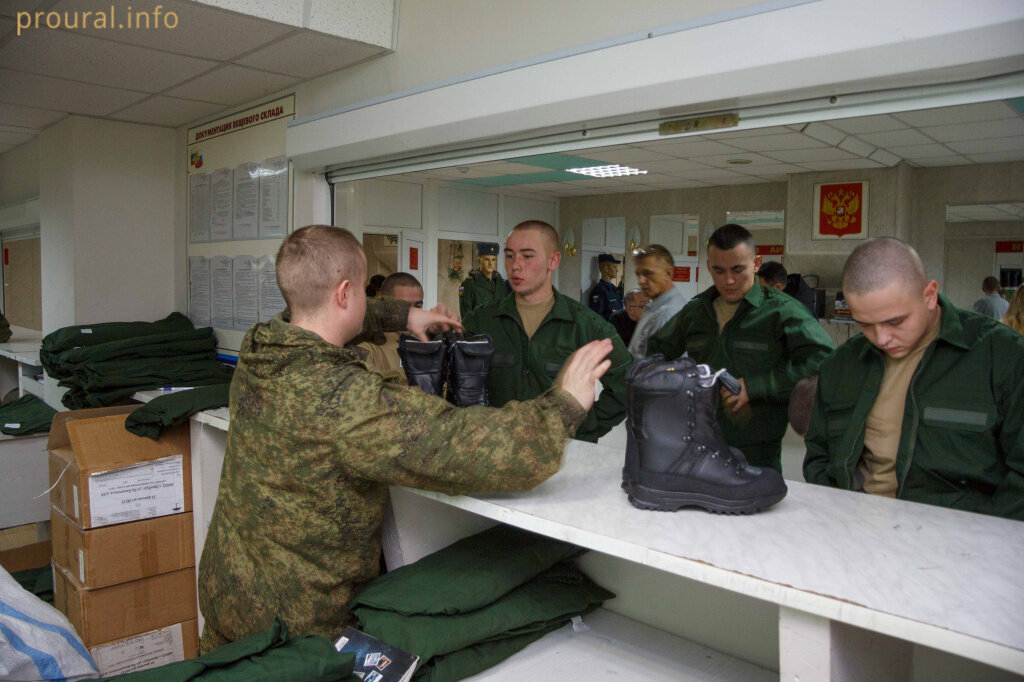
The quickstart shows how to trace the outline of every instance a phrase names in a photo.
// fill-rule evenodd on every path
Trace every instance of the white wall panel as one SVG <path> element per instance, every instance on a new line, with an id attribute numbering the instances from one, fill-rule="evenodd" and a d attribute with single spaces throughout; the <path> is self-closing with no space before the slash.
<path id="1" fill-rule="evenodd" d="M 422 213 L 422 186 L 418 184 L 384 180 L 375 180 L 366 183 L 364 198 L 364 224 L 368 226 L 413 229 L 422 229 L 423 224 Z"/>
<path id="2" fill-rule="evenodd" d="M 438 229 L 443 232 L 457 232 L 498 237 L 498 194 L 463 190 L 450 187 L 439 187 L 438 192 Z"/>

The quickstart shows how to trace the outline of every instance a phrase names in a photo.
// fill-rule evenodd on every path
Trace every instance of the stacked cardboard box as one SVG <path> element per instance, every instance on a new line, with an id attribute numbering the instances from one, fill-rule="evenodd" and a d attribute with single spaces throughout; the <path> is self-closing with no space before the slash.
<path id="1" fill-rule="evenodd" d="M 58 413 L 49 436 L 51 523 L 55 605 L 73 624 L 105 676 L 127 673 L 195 657 L 198 646 L 194 545 L 191 506 L 190 452 L 188 424 L 166 430 L 157 442 L 125 431 L 124 420 L 135 405 Z"/>

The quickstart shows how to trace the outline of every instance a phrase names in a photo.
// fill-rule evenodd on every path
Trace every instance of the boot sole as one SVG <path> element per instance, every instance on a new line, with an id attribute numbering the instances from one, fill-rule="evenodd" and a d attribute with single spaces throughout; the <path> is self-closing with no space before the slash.
<path id="1" fill-rule="evenodd" d="M 624 482 L 623 487 L 627 490 L 629 502 L 635 507 L 643 510 L 673 512 L 685 507 L 698 507 L 713 513 L 729 515 L 739 515 L 752 514 L 771 506 L 782 500 L 786 495 L 786 491 L 775 494 L 740 500 L 731 500 L 695 493 L 662 491 L 635 484 L 627 488 Z"/>

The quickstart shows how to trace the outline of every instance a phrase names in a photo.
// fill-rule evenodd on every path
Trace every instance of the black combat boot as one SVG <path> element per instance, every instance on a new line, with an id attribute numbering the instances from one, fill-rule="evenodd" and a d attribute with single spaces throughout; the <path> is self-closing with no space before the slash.
<path id="1" fill-rule="evenodd" d="M 715 416 L 719 398 L 719 378 L 705 365 L 698 365 L 689 357 L 667 362 L 658 354 L 636 363 L 626 375 L 628 397 L 626 461 L 623 472 L 623 485 L 633 505 L 644 510 L 674 511 L 687 506 L 697 506 L 716 513 L 739 514 L 756 512 L 781 500 L 788 492 L 785 483 L 778 471 L 748 465 L 743 453 L 727 444 Z"/>
<path id="2" fill-rule="evenodd" d="M 447 349 L 443 340 L 421 341 L 411 336 L 402 334 L 399 338 L 398 351 L 409 385 L 418 387 L 428 394 L 444 397 L 444 383 L 446 372 Z"/>
<path id="3" fill-rule="evenodd" d="M 490 336 L 483 334 L 464 339 L 458 339 L 453 336 L 446 336 L 448 343 L 448 361 L 447 398 L 452 404 L 462 407 L 473 405 L 487 405 L 485 383 L 494 349 Z"/>

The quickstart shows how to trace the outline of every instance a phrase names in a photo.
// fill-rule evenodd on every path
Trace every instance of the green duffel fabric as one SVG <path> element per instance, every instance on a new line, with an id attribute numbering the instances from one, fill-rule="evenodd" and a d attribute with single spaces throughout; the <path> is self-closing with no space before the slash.
<path id="1" fill-rule="evenodd" d="M 578 570 L 571 561 L 563 561 L 488 605 L 474 610 L 454 615 L 404 615 L 400 613 L 363 607 L 352 609 L 361 630 L 383 641 L 420 656 L 425 665 L 435 656 L 452 653 L 483 642 L 500 640 L 533 632 L 546 631 L 552 627 L 567 623 L 574 616 L 585 612 L 616 595 L 597 585 Z M 458 595 L 461 589 L 463 573 L 436 574 L 432 589 L 439 594 Z"/>
<path id="2" fill-rule="evenodd" d="M 0 408 L 0 432 L 6 435 L 24 435 L 49 431 L 53 417 L 57 412 L 42 400 L 32 394 L 27 394 L 1 407 Z"/>
<path id="3" fill-rule="evenodd" d="M 194 327 L 189 318 L 179 312 L 173 312 L 165 318 L 154 322 L 111 322 L 70 326 L 59 329 L 42 338 L 40 357 L 44 364 L 55 354 L 82 346 L 90 346 L 123 339 L 148 336 L 156 334 L 191 331 Z"/>
<path id="4" fill-rule="evenodd" d="M 165 379 L 158 381 L 151 377 L 131 378 L 122 385 L 105 389 L 87 391 L 78 386 L 72 385 L 62 399 L 62 403 L 70 409 L 82 409 L 90 407 L 101 407 L 113 405 L 126 400 L 138 391 L 152 390 L 171 385 L 176 386 L 203 386 L 230 382 L 234 369 L 219 363 L 214 364 L 189 376 L 176 377 L 168 383 Z"/>
<path id="5" fill-rule="evenodd" d="M 50 375 L 58 380 L 71 376 L 80 365 L 87 363 L 181 356 L 204 352 L 215 359 L 216 353 L 216 340 L 212 328 L 205 327 L 192 330 L 121 339 L 96 345 L 77 347 L 51 355 L 51 366 L 47 368 Z"/>
<path id="6" fill-rule="evenodd" d="M 72 376 L 59 382 L 61 386 L 77 386 L 87 391 L 111 388 L 134 382 L 157 383 L 162 387 L 175 386 L 189 386 L 188 379 L 197 378 L 205 378 L 210 371 L 219 371 L 225 366 L 217 360 L 214 352 L 204 352 L 188 355 L 171 355 L 167 357 L 97 362 L 81 365 Z"/>
<path id="7" fill-rule="evenodd" d="M 414 563 L 384 574 L 369 582 L 351 603 L 353 609 L 362 606 L 404 614 L 419 614 L 426 615 L 463 613 L 488 605 L 561 561 L 579 556 L 585 550 L 574 545 L 505 525 L 499 525 L 465 538 Z M 451 583 L 452 576 L 458 576 L 457 585 Z"/>
<path id="8" fill-rule="evenodd" d="M 354 653 L 341 654 L 336 651 L 332 642 L 324 637 L 308 635 L 289 638 L 286 625 L 278 617 L 267 631 L 231 643 L 198 658 L 152 669 L 109 678 L 121 682 L 187 682 L 193 680 L 224 682 L 303 682 L 330 681 L 358 682 L 359 678 L 353 675 Z"/>
<path id="9" fill-rule="evenodd" d="M 52 605 L 54 601 L 53 584 L 53 572 L 51 564 L 38 568 L 33 568 L 11 573 L 11 577 L 23 588 L 47 603 Z"/>
<path id="10" fill-rule="evenodd" d="M 157 439 L 164 428 L 186 421 L 192 415 L 198 412 L 229 405 L 230 382 L 207 386 L 197 387 L 190 390 L 172 392 L 154 399 L 131 413 L 127 418 L 125 424 L 126 430 L 141 436 Z"/>
<path id="11" fill-rule="evenodd" d="M 0 312 L 0 343 L 8 341 L 12 335 L 9 322 L 4 315 Z"/>
<path id="12" fill-rule="evenodd" d="M 426 664 L 418 666 L 413 678 L 419 682 L 447 682 L 463 679 L 483 671 L 495 665 L 551 632 L 565 626 L 566 621 L 559 621 L 551 626 L 538 630 L 508 637 L 503 639 L 484 642 L 447 654 L 435 657 Z"/>

